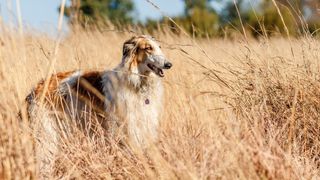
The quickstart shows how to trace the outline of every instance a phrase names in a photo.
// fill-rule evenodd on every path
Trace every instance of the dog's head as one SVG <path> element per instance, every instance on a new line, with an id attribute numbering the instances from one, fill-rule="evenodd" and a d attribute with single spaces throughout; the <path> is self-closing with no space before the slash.
<path id="1" fill-rule="evenodd" d="M 129 70 L 144 75 L 148 75 L 153 73 L 161 77 L 164 77 L 163 69 L 169 69 L 173 66 L 167 59 L 164 55 L 161 49 L 161 46 L 157 43 L 155 39 L 150 36 L 142 35 L 144 36 L 135 36 L 125 42 L 123 46 L 123 63 L 128 64 Z"/>

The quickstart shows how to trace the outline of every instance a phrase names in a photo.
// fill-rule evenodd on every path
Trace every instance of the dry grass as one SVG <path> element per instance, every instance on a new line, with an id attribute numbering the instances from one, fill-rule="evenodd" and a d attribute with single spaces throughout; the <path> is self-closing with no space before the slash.
<path id="1" fill-rule="evenodd" d="M 260 42 L 252 41 L 205 40 L 196 42 L 188 37 L 178 37 L 168 33 L 159 33 L 156 37 L 161 40 L 164 51 L 174 64 L 173 69 L 166 72 L 164 82 L 166 91 L 165 108 L 161 119 L 160 142 L 144 152 L 121 148 L 115 144 L 107 144 L 104 136 L 90 138 L 80 130 L 63 143 L 61 152 L 56 159 L 56 168 L 51 178 L 107 179 L 112 178 L 151 179 L 318 179 L 320 162 L 320 124 L 319 120 L 320 110 L 320 74 L 319 69 L 320 43 L 313 39 L 306 38 L 297 40 L 275 39 Z M 22 40 L 11 31 L 2 31 L 1 35 L 0 62 L 0 179 L 24 179 L 37 177 L 35 157 L 33 150 L 33 141 L 26 121 L 18 122 L 17 113 L 23 106 L 24 98 L 38 80 L 45 77 L 52 58 L 55 41 L 42 35 L 25 35 Z M 88 32 L 78 31 L 63 40 L 58 50 L 55 71 L 61 71 L 77 69 L 110 69 L 120 62 L 122 42 L 132 35 L 114 32 Z"/>

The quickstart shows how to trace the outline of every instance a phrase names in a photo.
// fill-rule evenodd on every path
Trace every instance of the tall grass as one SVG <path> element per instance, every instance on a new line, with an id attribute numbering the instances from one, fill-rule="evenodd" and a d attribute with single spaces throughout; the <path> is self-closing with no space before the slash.
<path id="1" fill-rule="evenodd" d="M 320 130 L 320 93 L 319 50 L 320 44 L 317 40 L 307 38 L 286 40 L 281 38 L 266 40 L 235 41 L 214 39 L 210 40 L 194 40 L 189 37 L 173 35 L 169 32 L 159 32 L 155 37 L 161 41 L 164 52 L 173 63 L 173 69 L 165 72 L 164 82 L 165 88 L 165 106 L 161 119 L 160 138 L 158 143 L 143 151 L 119 147 L 116 142 L 108 143 L 102 132 L 97 132 L 97 136 L 90 138 L 84 131 L 76 131 L 61 144 L 61 151 L 55 159 L 55 167 L 48 176 L 53 178 L 106 179 L 112 178 L 153 179 L 314 179 L 319 178 Z M 36 155 L 33 150 L 34 140 L 29 126 L 30 122 L 18 118 L 18 111 L 24 108 L 24 98 L 39 80 L 46 77 L 51 58 L 55 55 L 55 41 L 43 35 L 31 35 L 17 36 L 14 30 L 5 30 L 1 32 L 0 65 L 0 179 L 36 178 L 39 173 L 37 169 Z M 111 31 L 87 31 L 76 30 L 61 41 L 53 72 L 80 69 L 99 70 L 110 69 L 120 62 L 122 43 L 133 34 Z"/>

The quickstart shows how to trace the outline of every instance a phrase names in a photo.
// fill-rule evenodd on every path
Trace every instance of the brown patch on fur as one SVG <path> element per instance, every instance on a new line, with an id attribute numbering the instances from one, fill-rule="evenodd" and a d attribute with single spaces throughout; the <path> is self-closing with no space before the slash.
<path id="1" fill-rule="evenodd" d="M 144 36 L 135 36 L 125 42 L 123 48 L 123 56 L 131 56 L 130 62 L 128 62 L 129 66 L 128 69 L 131 70 L 136 67 L 137 67 L 139 63 L 143 63 L 143 60 L 147 58 L 145 57 L 149 54 L 152 54 L 154 51 L 154 47 L 152 47 L 152 46 Z"/>
<path id="2" fill-rule="evenodd" d="M 154 50 L 154 48 L 150 45 L 146 39 L 142 39 L 139 43 L 138 45 L 138 49 L 136 54 L 137 58 L 138 63 L 139 62 L 143 62 L 144 59 L 146 59 L 147 54 L 152 54 Z"/>
<path id="3" fill-rule="evenodd" d="M 144 54 L 145 52 L 152 53 L 154 49 L 150 44 L 149 44 L 147 39 L 143 36 L 135 36 L 130 39 L 126 41 L 125 42 L 123 46 L 123 56 L 130 56 L 134 54 L 143 52 Z"/>
<path id="4" fill-rule="evenodd" d="M 60 83 L 63 79 L 67 78 L 76 71 L 71 71 L 69 72 L 61 72 L 51 76 L 49 80 L 48 87 L 48 89 L 44 92 L 46 92 L 45 96 L 45 100 L 53 103 L 57 103 L 59 100 L 57 93 L 58 91 L 58 87 Z M 26 97 L 26 102 L 27 100 L 28 105 L 32 103 L 32 101 L 41 99 L 40 98 L 40 97 L 44 91 L 45 81 L 46 80 L 41 80 L 36 86 L 32 92 Z"/>
<path id="5" fill-rule="evenodd" d="M 68 86 L 69 90 L 70 91 L 62 93 L 59 91 L 59 87 L 62 81 L 71 76 L 75 71 L 69 72 L 63 72 L 52 75 L 49 81 L 48 89 L 46 90 L 45 99 L 45 104 L 49 105 L 49 107 L 62 110 L 65 110 L 66 108 L 71 109 L 69 99 L 66 97 L 76 97 L 76 101 L 89 107 L 101 115 L 104 113 L 104 100 L 103 91 L 102 76 L 102 72 L 94 71 L 85 73 L 78 77 L 77 81 L 74 85 Z M 26 97 L 26 101 L 28 106 L 34 101 L 38 101 L 44 91 L 44 86 L 45 80 L 41 80 L 34 89 L 33 92 Z"/>
<path id="6" fill-rule="evenodd" d="M 71 71 L 69 72 L 61 72 L 51 76 L 49 80 L 48 88 L 45 95 L 46 97 L 51 95 L 56 91 L 59 84 L 62 80 L 69 77 L 75 71 Z M 43 92 L 44 90 L 45 80 L 41 80 L 37 85 L 34 90 L 34 94 L 36 97 L 40 96 Z"/>
<path id="7" fill-rule="evenodd" d="M 92 72 L 88 72 L 82 75 L 79 79 L 77 86 L 77 87 L 72 88 L 74 89 L 81 95 L 85 97 L 90 100 L 91 104 L 93 104 L 103 109 L 105 97 L 103 95 L 102 73 L 103 72 L 94 71 Z"/>

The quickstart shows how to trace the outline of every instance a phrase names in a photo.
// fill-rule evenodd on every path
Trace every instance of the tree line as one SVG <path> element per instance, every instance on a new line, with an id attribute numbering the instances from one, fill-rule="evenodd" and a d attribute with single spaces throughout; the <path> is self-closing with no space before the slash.
<path id="1" fill-rule="evenodd" d="M 69 19 L 70 24 L 77 24 L 83 27 L 98 26 L 107 26 L 112 24 L 119 28 L 131 26 L 138 26 L 148 30 L 150 33 L 163 27 L 167 27 L 177 34 L 182 32 L 175 26 L 183 27 L 184 31 L 196 37 L 209 37 L 224 36 L 231 37 L 240 33 L 249 36 L 257 37 L 261 36 L 268 37 L 281 34 L 291 36 L 296 36 L 303 35 L 307 33 L 316 35 L 320 26 L 320 4 L 319 0 L 262 0 L 258 1 L 246 0 L 215 0 L 216 2 L 224 4 L 223 8 L 218 10 L 209 4 L 212 0 L 181 0 L 184 4 L 184 10 L 182 14 L 170 19 L 163 17 L 159 20 L 155 20 L 149 19 L 145 22 L 141 22 L 133 17 L 135 6 L 132 0 L 71 0 L 70 4 L 66 9 L 65 14 Z"/>

